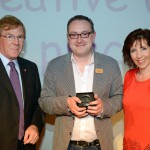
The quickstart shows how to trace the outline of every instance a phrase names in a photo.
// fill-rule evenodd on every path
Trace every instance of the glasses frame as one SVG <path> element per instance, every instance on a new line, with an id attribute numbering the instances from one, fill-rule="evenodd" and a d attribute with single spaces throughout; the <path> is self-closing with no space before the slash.
<path id="1" fill-rule="evenodd" d="M 95 33 L 92 31 L 90 32 L 84 32 L 79 34 L 75 33 L 71 33 L 67 35 L 72 39 L 78 39 L 79 35 L 81 38 L 88 38 L 90 34 Z M 75 36 L 76 34 L 76 37 L 71 37 L 74 36 Z M 86 36 L 84 35 L 87 34 Z"/>
<path id="2" fill-rule="evenodd" d="M 1 34 L 0 36 L 5 38 L 9 41 L 14 41 L 17 37 L 17 39 L 19 42 L 23 42 L 24 41 L 26 37 L 21 35 L 20 36 L 16 36 L 12 34 L 3 35 Z"/>

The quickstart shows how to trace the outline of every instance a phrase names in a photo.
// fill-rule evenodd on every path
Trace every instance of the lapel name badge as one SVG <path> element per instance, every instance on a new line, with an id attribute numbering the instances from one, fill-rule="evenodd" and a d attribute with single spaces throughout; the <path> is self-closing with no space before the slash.
<path id="1" fill-rule="evenodd" d="M 95 71 L 95 72 L 100 74 L 104 72 L 103 69 L 96 68 Z"/>

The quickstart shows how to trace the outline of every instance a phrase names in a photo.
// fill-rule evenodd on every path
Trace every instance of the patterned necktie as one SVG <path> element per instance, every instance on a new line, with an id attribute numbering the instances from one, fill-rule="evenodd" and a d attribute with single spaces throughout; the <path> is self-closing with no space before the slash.
<path id="1" fill-rule="evenodd" d="M 20 84 L 19 77 L 18 73 L 15 67 L 15 63 L 14 62 L 10 62 L 7 64 L 11 67 L 10 72 L 10 79 L 14 90 L 18 100 L 19 108 L 20 112 L 19 121 L 19 132 L 18 139 L 21 140 L 24 134 L 24 115 L 23 102 L 21 88 Z"/>

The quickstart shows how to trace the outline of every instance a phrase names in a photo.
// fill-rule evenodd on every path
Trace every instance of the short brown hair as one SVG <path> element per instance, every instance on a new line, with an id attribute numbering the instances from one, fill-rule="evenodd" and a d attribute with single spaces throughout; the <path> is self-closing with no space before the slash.
<path id="1" fill-rule="evenodd" d="M 95 32 L 94 28 L 94 24 L 92 20 L 86 16 L 81 15 L 77 15 L 73 17 L 68 21 L 67 26 L 67 33 L 69 29 L 69 25 L 72 24 L 70 23 L 76 20 L 85 20 L 89 22 L 91 26 L 91 29 L 93 33 Z"/>
<path id="2" fill-rule="evenodd" d="M 126 64 L 130 67 L 128 68 L 136 68 L 136 66 L 133 61 L 130 55 L 130 48 L 134 45 L 132 44 L 136 41 L 140 41 L 140 43 L 143 39 L 144 40 L 147 42 L 148 46 L 150 46 L 150 30 L 148 29 L 144 29 L 138 28 L 140 29 L 137 29 L 128 34 L 124 42 L 123 49 L 122 48 L 124 63 Z"/>
<path id="3" fill-rule="evenodd" d="M 14 16 L 10 15 L 8 15 L 4 16 L 4 17 L 0 19 L 0 35 L 3 30 L 8 30 L 13 29 L 19 26 L 22 26 L 24 32 L 24 36 L 26 36 L 26 30 L 24 25 L 19 19 Z"/>

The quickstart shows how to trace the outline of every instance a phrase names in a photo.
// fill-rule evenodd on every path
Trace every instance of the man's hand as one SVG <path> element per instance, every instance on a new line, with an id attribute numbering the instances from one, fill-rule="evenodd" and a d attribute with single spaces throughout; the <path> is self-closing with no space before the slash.
<path id="1" fill-rule="evenodd" d="M 90 102 L 90 106 L 89 104 L 87 111 L 89 114 L 93 116 L 97 116 L 101 114 L 103 109 L 103 105 L 102 100 L 98 97 L 99 96 L 95 94 L 94 96 L 95 100 L 95 101 Z"/>
<path id="2" fill-rule="evenodd" d="M 30 125 L 25 132 L 24 140 L 24 144 L 34 144 L 38 141 L 39 137 L 39 135 L 38 128 L 34 125 Z"/>
<path id="3" fill-rule="evenodd" d="M 81 118 L 86 116 L 89 114 L 86 112 L 86 108 L 84 107 L 79 107 L 78 108 L 77 103 L 81 103 L 81 100 L 77 97 L 73 96 L 75 97 L 68 97 L 67 101 L 68 105 L 68 107 L 73 114 L 79 118 Z"/>

